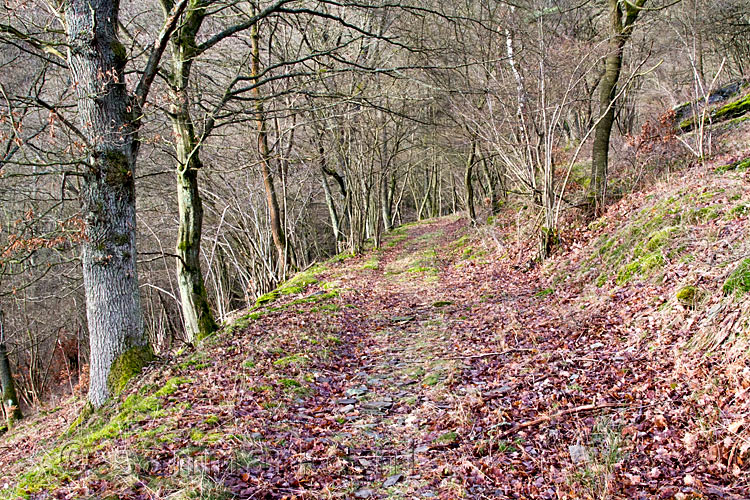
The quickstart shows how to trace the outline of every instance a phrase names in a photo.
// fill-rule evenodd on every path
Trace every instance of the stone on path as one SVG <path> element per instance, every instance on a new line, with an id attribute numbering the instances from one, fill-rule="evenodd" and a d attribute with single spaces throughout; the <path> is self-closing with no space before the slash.
<path id="1" fill-rule="evenodd" d="M 396 474 L 387 478 L 383 485 L 384 488 L 388 488 L 393 486 L 397 483 L 403 478 L 403 474 Z"/>

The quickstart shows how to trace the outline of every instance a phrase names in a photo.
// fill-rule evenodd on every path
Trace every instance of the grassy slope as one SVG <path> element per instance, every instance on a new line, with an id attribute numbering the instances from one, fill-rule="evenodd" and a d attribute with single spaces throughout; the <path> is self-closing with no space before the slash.
<path id="1" fill-rule="evenodd" d="M 6 473 L 0 481 L 0 498 L 33 497 L 56 491 L 79 497 L 162 498 L 221 498 L 230 490 L 240 497 L 263 493 L 275 498 L 297 494 L 304 498 L 347 498 L 373 484 L 373 495 L 398 499 L 434 493 L 449 498 L 468 497 L 582 498 L 608 494 L 621 498 L 691 495 L 748 494 L 746 462 L 750 455 L 750 370 L 748 364 L 750 317 L 750 239 L 750 198 L 744 172 L 714 167 L 681 172 L 643 192 L 628 196 L 587 227 L 570 232 L 564 248 L 540 268 L 524 271 L 529 253 L 513 243 L 515 217 L 508 213 L 482 235 L 473 235 L 453 218 L 410 226 L 392 233 L 381 250 L 356 259 L 336 259 L 295 279 L 196 350 L 155 365 L 118 399 L 68 436 L 59 435 L 71 423 L 79 402 L 26 422 L 0 441 L 9 451 L 0 461 Z M 387 463 L 373 459 L 372 440 L 393 451 Z M 517 429 L 511 426 L 562 412 L 567 416 Z M 339 411 L 338 400 L 356 398 L 349 413 Z M 402 475 L 397 485 L 386 489 L 383 479 Z M 580 446 L 586 458 L 578 462 L 574 446 Z M 594 411 L 573 409 L 605 403 Z"/>

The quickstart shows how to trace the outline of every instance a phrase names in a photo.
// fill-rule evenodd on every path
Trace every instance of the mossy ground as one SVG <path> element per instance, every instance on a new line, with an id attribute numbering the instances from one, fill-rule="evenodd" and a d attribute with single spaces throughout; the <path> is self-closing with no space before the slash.
<path id="1" fill-rule="evenodd" d="M 594 274 L 596 284 L 601 287 L 612 280 L 620 286 L 636 279 L 660 280 L 662 275 L 660 271 L 664 266 L 674 262 L 689 261 L 699 242 L 689 236 L 695 226 L 708 226 L 715 224 L 717 220 L 742 216 L 744 204 L 736 205 L 737 209 L 728 209 L 727 200 L 734 195 L 723 188 L 706 187 L 698 192 L 692 189 L 676 189 L 659 199 L 646 197 L 641 207 L 625 223 L 610 228 L 606 217 L 590 223 L 589 229 L 600 233 L 593 245 L 594 251 L 584 261 L 576 274 L 580 276 Z"/>
<path id="2" fill-rule="evenodd" d="M 722 290 L 724 294 L 730 296 L 741 297 L 745 294 L 750 291 L 750 259 L 744 259 L 730 275 L 723 285 Z"/>
<path id="3" fill-rule="evenodd" d="M 215 377 L 219 358 L 224 362 L 242 356 L 236 365 L 248 379 L 244 389 L 259 396 L 258 404 L 272 409 L 282 407 L 291 399 L 314 395 L 315 366 L 329 361 L 342 342 L 336 334 L 324 327 L 286 337 L 280 333 L 268 334 L 262 349 L 241 350 L 234 344 L 236 336 L 264 318 L 303 308 L 306 314 L 329 316 L 339 314 L 341 306 L 332 302 L 341 293 L 334 286 L 324 290 L 316 277 L 327 269 L 318 265 L 280 286 L 274 307 L 256 307 L 211 337 L 194 352 L 185 352 L 169 367 L 151 371 L 134 386 L 118 375 L 113 379 L 122 395 L 100 410 L 89 410 L 41 456 L 35 458 L 15 480 L 12 488 L 0 491 L 0 498 L 26 498 L 41 492 L 65 488 L 77 481 L 99 481 L 119 483 L 129 477 L 159 491 L 201 496 L 207 492 L 205 478 L 186 471 L 171 479 L 152 476 L 151 462 L 154 452 L 166 445 L 183 447 L 196 457 L 208 457 L 228 440 L 234 439 L 232 430 L 225 428 L 228 421 L 227 408 L 219 400 L 208 404 L 198 398 L 197 403 L 213 410 L 207 417 L 200 411 L 192 394 Z M 307 296 L 301 295 L 315 284 L 320 289 Z M 113 489 L 114 499 L 124 484 L 120 484 Z M 223 494 L 220 488 L 213 488 L 214 494 Z M 221 349 L 224 355 L 216 355 L 215 349 Z M 215 385 L 216 395 L 223 390 Z"/>

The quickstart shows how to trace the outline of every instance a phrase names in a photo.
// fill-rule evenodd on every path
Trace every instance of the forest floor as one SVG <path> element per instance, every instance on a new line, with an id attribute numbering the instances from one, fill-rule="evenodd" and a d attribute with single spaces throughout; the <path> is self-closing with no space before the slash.
<path id="1" fill-rule="evenodd" d="M 74 402 L 31 419 L 0 440 L 0 498 L 224 498 L 271 499 L 386 498 L 390 499 L 605 498 L 750 498 L 748 417 L 747 300 L 738 293 L 720 293 L 746 251 L 750 197 L 743 174 L 693 169 L 613 206 L 604 218 L 570 233 L 558 254 L 541 266 L 532 262 L 533 250 L 514 243 L 515 215 L 506 214 L 478 232 L 456 216 L 407 225 L 388 234 L 381 248 L 356 258 L 338 257 L 302 273 L 196 349 L 157 362 L 113 404 L 65 435 L 81 405 Z M 688 282 L 694 289 L 691 297 L 676 298 Z"/>

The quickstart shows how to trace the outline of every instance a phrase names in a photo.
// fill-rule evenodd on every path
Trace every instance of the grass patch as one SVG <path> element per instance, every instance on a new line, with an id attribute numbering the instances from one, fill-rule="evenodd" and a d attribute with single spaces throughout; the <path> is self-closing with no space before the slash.
<path id="1" fill-rule="evenodd" d="M 731 274 L 722 287 L 723 294 L 726 296 L 733 295 L 736 297 L 740 297 L 750 291 L 750 258 L 742 261 L 736 269 Z"/>
<path id="2" fill-rule="evenodd" d="M 308 364 L 310 360 L 306 355 L 300 354 L 299 353 L 277 359 L 273 363 L 273 365 L 279 367 L 287 367 L 291 365 L 298 366 L 304 366 Z"/>
<path id="3" fill-rule="evenodd" d="M 688 308 L 694 308 L 699 298 L 700 293 L 698 288 L 694 286 L 690 285 L 682 288 L 676 293 L 676 298 L 680 304 Z"/>
<path id="4" fill-rule="evenodd" d="M 538 298 L 543 298 L 548 296 L 554 293 L 554 288 L 548 288 L 537 291 L 534 295 L 534 296 Z"/>
<path id="5" fill-rule="evenodd" d="M 326 270 L 325 266 L 318 264 L 306 270 L 298 273 L 274 290 L 261 296 L 256 299 L 255 308 L 261 307 L 275 301 L 282 296 L 301 293 L 307 287 L 318 282 L 317 275 Z"/>
<path id="6" fill-rule="evenodd" d="M 377 256 L 373 256 L 365 262 L 362 267 L 362 269 L 377 270 L 379 267 L 379 259 Z"/>
<path id="7" fill-rule="evenodd" d="M 174 393 L 178 390 L 180 386 L 191 382 L 191 380 L 187 378 L 181 377 L 173 377 L 167 381 L 165 385 L 157 391 L 155 392 L 154 396 L 162 397 L 170 395 Z"/>
<path id="8" fill-rule="evenodd" d="M 607 417 L 598 418 L 591 433 L 585 451 L 585 455 L 570 478 L 571 485 L 583 492 L 582 498 L 609 498 L 611 484 L 617 464 L 621 462 L 625 455 L 623 438 L 619 428 Z"/>
<path id="9" fill-rule="evenodd" d="M 732 208 L 728 214 L 729 219 L 737 219 L 747 217 L 750 213 L 750 203 L 740 203 Z"/>
<path id="10" fill-rule="evenodd" d="M 616 282 L 619 286 L 627 283 L 636 276 L 649 274 L 653 270 L 664 265 L 665 260 L 663 254 L 659 251 L 648 253 L 637 259 L 620 267 L 618 271 Z"/>
<path id="11" fill-rule="evenodd" d="M 449 431 L 437 437 L 434 441 L 435 443 L 444 445 L 453 443 L 458 440 L 458 436 L 457 432 L 453 431 Z"/>

